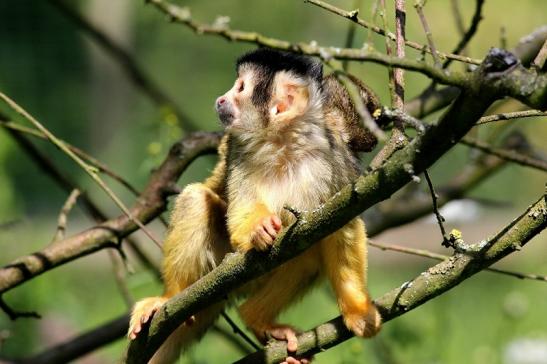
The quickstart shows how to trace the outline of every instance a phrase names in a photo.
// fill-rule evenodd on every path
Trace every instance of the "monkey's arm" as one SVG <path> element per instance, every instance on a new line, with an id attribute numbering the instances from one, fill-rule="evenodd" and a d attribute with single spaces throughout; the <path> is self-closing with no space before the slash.
<path id="1" fill-rule="evenodd" d="M 216 266 L 230 249 L 225 217 L 226 213 L 226 205 L 222 197 L 224 191 L 226 138 L 222 139 L 219 149 L 219 160 L 211 176 L 203 183 L 190 184 L 178 195 L 171 213 L 170 225 L 163 245 L 164 255 L 163 264 L 164 292 L 162 296 L 149 297 L 137 302 L 133 310 L 128 335 L 130 339 L 134 339 L 154 314 L 167 300 L 203 276 Z M 222 308 L 222 303 L 209 307 L 189 320 L 196 320 L 191 326 L 182 325 L 161 348 L 154 357 L 153 363 L 169 363 L 176 360 L 181 347 L 196 339 L 215 319 Z"/>

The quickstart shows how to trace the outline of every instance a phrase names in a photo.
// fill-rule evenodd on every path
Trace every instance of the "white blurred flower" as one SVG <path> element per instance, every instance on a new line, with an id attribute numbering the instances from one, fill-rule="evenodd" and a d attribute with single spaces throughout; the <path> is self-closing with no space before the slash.
<path id="1" fill-rule="evenodd" d="M 543 339 L 528 339 L 524 338 L 522 339 L 518 339 L 513 341 L 508 344 L 504 352 L 503 363 L 508 364 L 547 364 L 547 340 Z"/>

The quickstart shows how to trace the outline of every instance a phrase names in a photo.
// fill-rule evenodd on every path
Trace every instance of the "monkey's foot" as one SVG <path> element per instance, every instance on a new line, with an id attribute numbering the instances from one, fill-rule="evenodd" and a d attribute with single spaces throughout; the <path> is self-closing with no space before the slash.
<path id="1" fill-rule="evenodd" d="M 367 309 L 365 313 L 351 313 L 343 315 L 345 325 L 357 336 L 366 338 L 374 336 L 380 331 L 381 327 L 381 317 L 378 311 L 374 305 L 370 304 Z"/>
<path id="2" fill-rule="evenodd" d="M 289 356 L 284 361 L 279 364 L 308 364 L 312 362 L 312 358 L 303 358 L 297 359 L 293 357 Z"/>
<path id="3" fill-rule="evenodd" d="M 312 362 L 312 358 L 296 358 L 290 355 L 295 354 L 298 348 L 298 342 L 297 337 L 298 331 L 292 327 L 288 325 L 273 325 L 263 331 L 266 339 L 271 338 L 278 340 L 287 341 L 287 350 L 289 355 L 287 357 L 281 364 L 308 364 Z"/>
<path id="4" fill-rule="evenodd" d="M 132 314 L 128 334 L 128 338 L 133 341 L 141 331 L 143 327 L 153 316 L 159 309 L 168 299 L 164 297 L 150 297 L 140 301 L 136 303 Z"/>
<path id="5" fill-rule="evenodd" d="M 258 223 L 252 232 L 250 237 L 250 241 L 253 246 L 258 250 L 264 251 L 268 249 L 273 243 L 278 234 L 282 227 L 282 223 L 279 217 L 275 215 L 270 215 L 258 221 Z"/>

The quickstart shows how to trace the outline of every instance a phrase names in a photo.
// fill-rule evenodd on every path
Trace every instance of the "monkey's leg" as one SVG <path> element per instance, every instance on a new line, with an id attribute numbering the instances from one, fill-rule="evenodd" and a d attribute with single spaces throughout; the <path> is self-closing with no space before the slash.
<path id="1" fill-rule="evenodd" d="M 280 312 L 305 293 L 318 275 L 318 269 L 317 262 L 319 258 L 318 248 L 313 247 L 301 255 L 283 264 L 268 275 L 264 280 L 260 280 L 256 290 L 252 294 L 240 307 L 240 314 L 245 323 L 255 334 L 260 341 L 265 343 L 269 337 L 288 341 L 288 351 L 293 352 L 297 350 L 296 332 L 291 326 L 278 324 L 274 321 Z"/>
<path id="2" fill-rule="evenodd" d="M 367 251 L 366 244 L 366 236 L 364 224 L 360 218 L 356 218 L 341 229 L 320 242 L 321 253 L 326 273 L 334 290 L 338 304 L 346 325 L 355 335 L 365 337 L 374 336 L 379 330 L 381 326 L 381 318 L 376 308 L 372 302 L 366 290 Z"/>
<path id="3" fill-rule="evenodd" d="M 212 270 L 222 259 L 229 249 L 228 237 L 225 219 L 226 206 L 220 197 L 204 184 L 191 184 L 186 187 L 177 198 L 171 216 L 170 226 L 164 244 L 163 274 L 165 287 L 163 296 L 146 298 L 136 304 L 133 312 L 128 336 L 133 340 L 141 330 L 142 327 L 167 300 Z M 194 340 L 199 338 L 214 321 L 222 309 L 223 304 L 221 303 L 207 308 L 190 318 L 173 333 L 153 357 L 150 363 L 171 363 L 177 359 L 182 348 Z"/>

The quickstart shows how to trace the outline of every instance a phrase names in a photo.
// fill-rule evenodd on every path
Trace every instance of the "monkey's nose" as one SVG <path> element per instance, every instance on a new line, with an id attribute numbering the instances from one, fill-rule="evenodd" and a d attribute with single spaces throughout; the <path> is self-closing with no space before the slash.
<path id="1" fill-rule="evenodd" d="M 220 96 L 222 97 L 217 98 L 216 102 L 215 106 L 216 104 L 217 111 L 226 101 L 226 97 L 224 96 Z"/>

